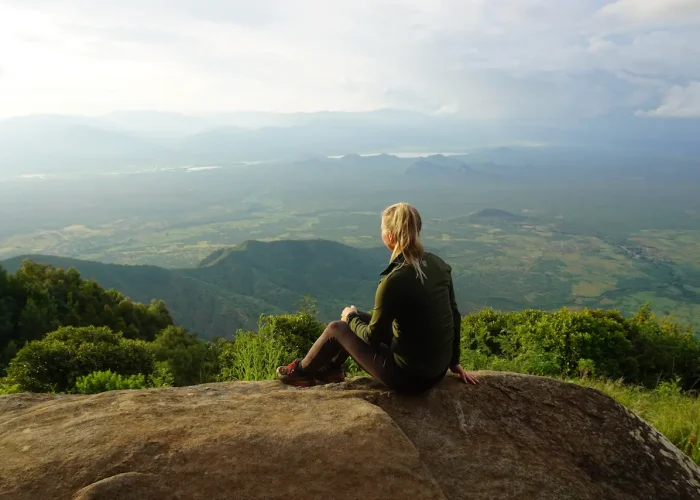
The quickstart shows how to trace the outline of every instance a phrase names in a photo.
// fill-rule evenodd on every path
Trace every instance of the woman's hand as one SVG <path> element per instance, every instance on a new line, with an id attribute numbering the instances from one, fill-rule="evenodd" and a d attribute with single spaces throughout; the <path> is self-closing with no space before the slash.
<path id="1" fill-rule="evenodd" d="M 352 313 L 357 313 L 358 311 L 356 307 L 352 305 L 349 307 L 347 307 L 342 311 L 341 318 L 342 321 L 347 322 L 348 315 Z"/>
<path id="2" fill-rule="evenodd" d="M 470 384 L 479 384 L 478 379 L 464 370 L 460 364 L 456 365 L 450 366 L 450 371 L 455 374 L 459 375 L 459 376 L 465 383 Z"/>

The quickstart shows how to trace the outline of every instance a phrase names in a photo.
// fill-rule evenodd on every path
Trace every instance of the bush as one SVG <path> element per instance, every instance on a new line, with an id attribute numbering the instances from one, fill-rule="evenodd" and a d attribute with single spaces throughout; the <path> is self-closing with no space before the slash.
<path id="1" fill-rule="evenodd" d="M 239 380 L 246 381 L 272 379 L 275 377 L 275 370 L 279 366 L 290 362 L 290 357 L 279 342 L 267 332 L 240 332 L 232 343 L 229 343 L 222 348 L 219 359 L 221 368 L 220 377 L 221 381 Z"/>
<path id="2" fill-rule="evenodd" d="M 312 312 L 305 310 L 293 314 L 262 317 L 259 323 L 258 332 L 274 340 L 287 354 L 286 358 L 291 362 L 294 359 L 304 357 L 315 341 L 325 329 L 325 325 L 318 321 Z"/>
<path id="3" fill-rule="evenodd" d="M 25 391 L 38 392 L 64 392 L 72 390 L 78 378 L 85 376 L 93 372 L 110 370 L 115 373 L 126 376 L 141 374 L 147 377 L 155 371 L 155 362 L 151 347 L 145 341 L 126 339 L 119 333 L 115 333 L 104 327 L 64 327 L 46 335 L 42 340 L 29 342 L 19 351 L 8 367 L 8 379 Z"/>
<path id="4" fill-rule="evenodd" d="M 633 318 L 627 319 L 617 311 L 588 310 L 572 311 L 565 309 L 554 312 L 529 310 L 503 313 L 488 309 L 464 317 L 462 321 L 462 349 L 461 358 L 464 366 L 470 369 L 503 369 L 540 375 L 568 377 L 594 375 L 614 379 L 622 378 L 629 383 L 640 384 L 653 388 L 661 381 L 680 379 L 683 389 L 690 389 L 700 384 L 700 340 L 693 337 L 691 330 L 666 320 L 658 321 L 646 306 Z"/>
<path id="5" fill-rule="evenodd" d="M 4 395 L 13 394 L 21 392 L 21 390 L 17 384 L 12 384 L 4 378 L 0 378 L 0 395 Z"/>
<path id="6" fill-rule="evenodd" d="M 189 333 L 185 328 L 170 326 L 158 334 L 152 345 L 156 360 L 163 363 L 167 363 L 168 369 L 172 377 L 171 385 L 181 386 L 199 384 L 214 380 L 218 371 L 217 352 L 211 345 L 199 339 L 196 335 Z"/>
<path id="7" fill-rule="evenodd" d="M 93 372 L 78 378 L 75 385 L 75 392 L 82 394 L 93 394 L 115 390 L 138 389 L 143 389 L 148 387 L 145 376 L 140 374 L 125 377 L 109 370 Z"/>
<path id="8" fill-rule="evenodd" d="M 149 385 L 156 388 L 169 387 L 173 386 L 175 383 L 175 377 L 172 372 L 169 362 L 165 361 L 166 362 L 157 362 L 155 370 L 149 379 Z"/>
<path id="9" fill-rule="evenodd" d="M 295 314 L 261 317 L 258 332 L 239 332 L 233 342 L 223 343 L 219 350 L 220 380 L 261 380 L 274 378 L 276 368 L 304 356 L 326 326 L 318 322 L 311 311 L 303 310 Z"/>

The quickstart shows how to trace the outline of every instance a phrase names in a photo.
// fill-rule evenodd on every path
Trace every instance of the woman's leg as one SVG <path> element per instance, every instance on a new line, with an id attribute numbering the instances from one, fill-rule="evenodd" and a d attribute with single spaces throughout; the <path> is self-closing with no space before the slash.
<path id="1" fill-rule="evenodd" d="M 311 348 L 300 364 L 301 371 L 311 374 L 332 363 L 344 362 L 348 355 L 354 359 L 360 366 L 374 378 L 391 388 L 395 386 L 397 371 L 393 360 L 388 357 L 391 353 L 383 353 L 369 345 L 357 336 L 344 321 L 334 321 L 327 327 Z"/>
<path id="2" fill-rule="evenodd" d="M 348 359 L 349 355 L 345 349 L 341 347 L 339 353 L 326 365 L 318 370 L 319 372 L 328 371 L 337 371 L 342 372 L 342 369 L 345 362 Z M 358 313 L 360 320 L 366 323 L 370 322 L 373 314 L 366 312 L 362 311 L 358 311 Z"/>

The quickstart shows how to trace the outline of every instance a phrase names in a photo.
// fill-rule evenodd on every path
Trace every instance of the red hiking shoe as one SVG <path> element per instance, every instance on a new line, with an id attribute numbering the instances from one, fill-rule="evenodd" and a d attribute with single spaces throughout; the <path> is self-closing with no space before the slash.
<path id="1" fill-rule="evenodd" d="M 295 360 L 287 366 L 281 366 L 277 368 L 276 373 L 277 378 L 283 383 L 285 384 L 302 387 L 308 387 L 316 385 L 314 376 L 305 373 L 301 373 L 298 366 L 300 364 L 300 360 Z"/>

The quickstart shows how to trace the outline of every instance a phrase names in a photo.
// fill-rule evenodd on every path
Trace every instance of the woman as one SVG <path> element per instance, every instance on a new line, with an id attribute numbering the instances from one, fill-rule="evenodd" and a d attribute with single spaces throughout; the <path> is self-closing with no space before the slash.
<path id="1" fill-rule="evenodd" d="M 330 323 L 303 360 L 296 360 L 289 365 L 277 368 L 277 376 L 283 383 L 299 386 L 313 386 L 317 382 L 339 382 L 345 379 L 342 367 L 348 356 L 352 357 L 365 371 L 391 389 L 403 393 L 421 393 L 436 385 L 445 375 L 448 369 L 460 376 L 465 383 L 477 384 L 477 379 L 465 371 L 459 363 L 461 317 L 456 305 L 450 267 L 438 256 L 425 252 L 419 238 L 422 224 L 418 210 L 405 203 L 398 203 L 383 210 L 381 229 L 383 242 L 392 253 L 390 264 L 384 272 L 376 293 L 375 307 L 371 315 L 358 311 L 353 305 L 344 309 L 340 320 Z"/>

